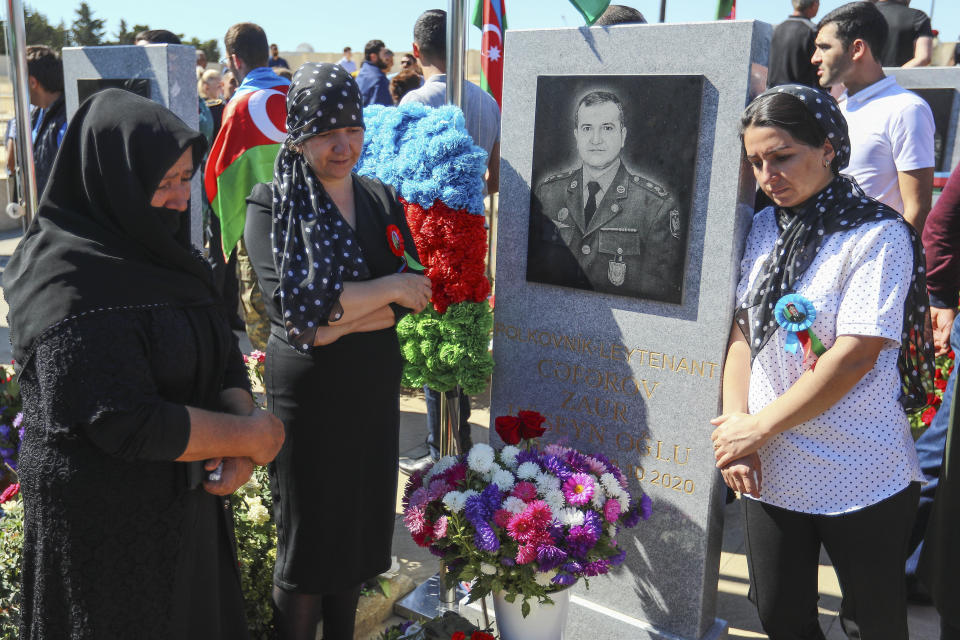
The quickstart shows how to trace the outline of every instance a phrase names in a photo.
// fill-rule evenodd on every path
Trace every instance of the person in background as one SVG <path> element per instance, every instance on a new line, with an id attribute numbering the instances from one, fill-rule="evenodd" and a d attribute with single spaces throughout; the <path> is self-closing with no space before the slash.
<path id="1" fill-rule="evenodd" d="M 421 79 L 421 83 L 422 85 L 423 71 L 415 56 L 411 53 L 402 54 L 400 61 L 401 71 L 406 70 L 413 70 Z"/>
<path id="2" fill-rule="evenodd" d="M 389 49 L 384 49 L 382 52 L 382 58 L 384 66 L 383 69 L 384 73 L 387 74 L 388 79 L 392 77 L 395 74 L 390 73 L 393 67 L 394 63 L 394 53 Z"/>
<path id="3" fill-rule="evenodd" d="M 278 541 L 273 590 L 281 640 L 313 640 L 322 614 L 324 640 L 352 640 L 360 585 L 390 567 L 396 502 L 401 358 L 395 324 L 407 311 L 421 312 L 431 296 L 430 279 L 415 273 L 401 272 L 401 260 L 390 250 L 389 233 L 397 232 L 412 255 L 416 250 L 395 191 L 375 179 L 359 177 L 352 171 L 362 149 L 365 125 L 357 82 L 341 67 L 327 63 L 306 63 L 297 70 L 288 95 L 287 138 L 276 160 L 273 182 L 256 185 L 248 200 L 245 238 L 263 290 L 278 293 L 265 299 L 272 326 L 266 355 L 268 408 L 286 424 L 290 439 L 270 468 Z M 354 477 L 362 468 L 362 478 L 346 490 L 328 479 Z M 330 514 L 337 514 L 337 526 L 331 527 Z"/>
<path id="4" fill-rule="evenodd" d="M 418 88 L 422 85 L 423 79 L 411 69 L 405 69 L 394 75 L 391 80 L 390 90 L 395 104 L 399 104 L 404 96 L 411 91 Z"/>
<path id="5" fill-rule="evenodd" d="M 757 181 L 775 204 L 755 214 L 741 263 L 736 305 L 722 378 L 723 415 L 712 420 L 715 459 L 729 488 L 741 492 L 751 596 L 768 637 L 822 640 L 817 605 L 817 578 L 821 545 L 830 556 L 842 590 L 840 622 L 848 638 L 909 638 L 903 562 L 923 477 L 917 459 L 906 412 L 926 405 L 926 386 L 932 384 L 933 351 L 922 336 L 927 299 L 920 235 L 893 209 L 867 196 L 850 177 L 840 173 L 852 146 L 843 116 L 831 96 L 802 85 L 784 85 L 767 90 L 749 105 L 741 119 L 742 148 Z M 820 346 L 789 349 L 799 325 L 817 337 Z"/>
<path id="6" fill-rule="evenodd" d="M 386 106 L 393 106 L 393 101 L 389 88 L 389 82 L 383 70 L 388 68 L 383 56 L 386 48 L 382 40 L 373 39 L 366 43 L 364 54 L 364 60 L 356 78 L 361 94 L 364 107 L 374 104 L 380 104 Z"/>
<path id="7" fill-rule="evenodd" d="M 199 72 L 202 73 L 207 70 L 208 61 L 205 53 L 202 49 L 197 49 L 195 54 L 196 56 L 196 65 Z"/>
<path id="8" fill-rule="evenodd" d="M 435 107 L 446 105 L 446 36 L 447 14 L 441 8 L 424 11 L 418 18 L 413 29 L 413 55 L 421 63 L 424 74 L 423 86 L 408 92 L 399 104 L 417 102 Z M 466 128 L 475 143 L 488 153 L 488 167 L 486 183 L 487 193 L 496 193 L 499 188 L 500 130 L 500 110 L 494 98 L 474 83 L 464 81 L 463 110 Z M 444 420 L 440 413 L 440 393 L 425 386 L 424 391 L 427 408 L 426 450 L 422 456 L 401 458 L 400 465 L 408 473 L 425 467 L 439 458 L 440 429 Z M 467 451 L 472 445 L 469 420 L 471 411 L 469 397 L 460 390 L 459 395 L 459 451 Z M 452 398 L 457 397 L 451 390 L 447 395 Z"/>
<path id="9" fill-rule="evenodd" d="M 611 3 L 592 26 L 610 26 L 622 24 L 647 24 L 647 21 L 641 12 L 634 8 Z"/>
<path id="10" fill-rule="evenodd" d="M 923 231 L 923 241 L 926 252 L 927 278 L 934 343 L 937 356 L 951 352 L 960 353 L 960 318 L 956 312 L 960 301 L 960 165 L 953 171 L 940 197 L 930 213 Z M 923 538 L 930 530 L 931 514 L 941 492 L 940 485 L 945 476 L 943 462 L 949 429 L 955 429 L 952 425 L 957 382 L 960 367 L 956 367 L 949 376 L 942 394 L 942 402 L 929 425 L 915 443 L 922 470 L 929 481 L 922 487 L 920 501 L 911 539 L 910 553 L 906 566 L 908 597 L 917 602 L 929 602 L 930 596 L 918 571 L 927 543 Z M 945 623 L 952 618 L 956 634 L 950 638 L 960 638 L 960 618 L 953 611 L 954 607 L 943 607 L 948 603 L 955 603 L 960 592 L 960 585 L 954 585 L 953 598 L 938 597 L 937 602 L 941 607 L 941 618 Z M 942 586 L 943 577 L 928 582 Z M 957 527 L 955 521 L 949 526 Z"/>
<path id="11" fill-rule="evenodd" d="M 231 70 L 227 70 L 222 73 L 221 88 L 221 93 L 225 102 L 229 102 L 235 93 L 239 85 L 236 75 Z"/>
<path id="12" fill-rule="evenodd" d="M 880 0 L 875 5 L 887 21 L 889 32 L 886 43 L 879 55 L 880 63 L 886 67 L 916 67 L 929 65 L 931 61 L 934 37 L 930 19 L 922 10 L 909 8 L 910 0 Z"/>
<path id="13" fill-rule="evenodd" d="M 898 85 L 895 78 L 885 76 L 878 56 L 887 38 L 887 23 L 875 4 L 867 2 L 854 2 L 842 6 L 826 15 L 819 24 L 813 63 L 817 65 L 820 83 L 824 88 L 842 84 L 846 89 L 837 101 L 849 127 L 852 150 L 849 166 L 843 168 L 843 172 L 856 180 L 865 193 L 898 211 L 919 231 L 931 207 L 934 166 L 934 121 L 931 109 L 925 100 Z"/>
<path id="14" fill-rule="evenodd" d="M 237 340 L 227 323 L 208 267 L 185 238 L 191 179 L 207 143 L 167 108 L 125 90 L 110 88 L 85 101 L 73 116 L 34 219 L 2 275 L 23 404 L 24 432 L 18 470 L 24 501 L 23 567 L 20 638 L 25 640 L 123 638 L 175 638 L 189 640 L 244 640 L 247 636 L 229 496 L 247 481 L 256 465 L 271 461 L 283 443 L 283 426 L 276 417 L 255 407 Z"/>
<path id="15" fill-rule="evenodd" d="M 206 100 L 217 99 L 222 99 L 222 74 L 216 69 L 207 69 L 201 75 L 198 81 L 198 92 L 200 96 Z"/>
<path id="16" fill-rule="evenodd" d="M 268 61 L 268 66 L 272 68 L 279 67 L 286 69 L 289 74 L 290 65 L 285 59 L 279 56 L 278 44 L 270 44 L 270 57 Z"/>
<path id="17" fill-rule="evenodd" d="M 792 0 L 793 13 L 775 28 L 771 40 L 767 87 L 785 84 L 800 84 L 816 88 L 819 84 L 817 74 L 817 68 L 811 61 L 815 49 L 816 27 L 812 19 L 819 12 L 820 0 Z"/>
<path id="18" fill-rule="evenodd" d="M 49 47 L 42 45 L 30 45 L 26 50 L 28 85 L 30 103 L 36 107 L 31 118 L 31 131 L 37 192 L 38 198 L 42 195 L 58 149 L 63 138 L 67 127 L 67 118 L 64 94 L 63 66 L 60 56 Z"/>
<path id="19" fill-rule="evenodd" d="M 266 35 L 261 27 L 252 23 L 239 23 L 230 27 L 223 39 L 231 73 L 242 82 L 225 109 L 221 128 L 207 159 L 204 181 L 206 194 L 220 226 L 218 234 L 222 243 L 211 247 L 211 251 L 219 250 L 227 261 L 236 248 L 237 275 L 248 338 L 255 349 L 265 351 L 270 329 L 258 280 L 250 262 L 242 236 L 246 211 L 245 199 L 255 185 L 272 175 L 278 140 L 266 136 L 263 131 L 264 123 L 258 121 L 251 105 L 263 99 L 261 115 L 265 116 L 273 131 L 282 133 L 285 117 L 284 99 L 290 82 L 276 75 L 268 65 L 268 47 Z"/>
<path id="20" fill-rule="evenodd" d="M 352 48 L 348 46 L 343 48 L 343 57 L 336 63 L 352 74 L 356 73 L 357 69 L 356 64 L 352 60 Z"/>

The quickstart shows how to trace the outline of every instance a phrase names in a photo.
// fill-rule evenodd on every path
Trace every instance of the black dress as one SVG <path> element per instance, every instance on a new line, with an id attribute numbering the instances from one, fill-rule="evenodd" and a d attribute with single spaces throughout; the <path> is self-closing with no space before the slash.
<path id="1" fill-rule="evenodd" d="M 222 312 L 213 307 L 179 308 L 157 305 L 150 309 L 94 312 L 62 322 L 40 336 L 20 376 L 26 429 L 20 456 L 20 478 L 25 501 L 21 638 L 31 639 L 239 639 L 247 638 L 229 502 L 198 487 L 203 464 L 172 462 L 186 447 L 191 428 L 185 405 L 217 410 L 219 392 L 227 387 L 249 388 L 242 359 Z"/>
<path id="2" fill-rule="evenodd" d="M 395 328 L 346 335 L 330 345 L 313 348 L 307 353 L 298 352 L 287 343 L 276 292 L 278 284 L 271 241 L 271 185 L 259 184 L 249 198 L 244 238 L 250 258 L 260 281 L 272 330 L 267 347 L 265 378 L 268 407 L 286 426 L 286 440 L 270 469 L 278 542 L 274 582 L 285 590 L 306 593 L 332 593 L 352 587 L 390 568 L 398 473 L 399 392 L 402 363 Z M 402 209 L 391 190 L 376 180 L 354 176 L 357 238 L 373 279 L 395 273 L 402 263 L 390 250 L 385 229 L 392 223 L 400 228 L 408 248 L 414 247 Z"/>

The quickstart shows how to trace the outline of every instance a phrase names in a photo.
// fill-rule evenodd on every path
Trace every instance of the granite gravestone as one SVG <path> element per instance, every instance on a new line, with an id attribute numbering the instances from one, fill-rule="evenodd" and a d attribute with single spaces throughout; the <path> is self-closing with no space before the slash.
<path id="1" fill-rule="evenodd" d="M 921 68 L 883 68 L 886 74 L 895 77 L 899 85 L 920 95 L 930 106 L 934 116 L 935 128 L 935 173 L 938 177 L 947 178 L 954 167 L 960 164 L 960 67 L 923 67 Z"/>
<path id="2" fill-rule="evenodd" d="M 709 420 L 718 414 L 722 365 L 733 312 L 740 257 L 751 220 L 755 185 L 741 153 L 737 124 L 744 107 L 764 87 L 771 27 L 753 21 L 508 32 L 503 114 L 500 212 L 499 216 L 491 418 L 529 408 L 547 415 L 548 432 L 543 439 L 607 454 L 629 474 L 634 492 L 641 489 L 652 497 L 653 517 L 619 537 L 628 550 L 627 562 L 612 575 L 576 585 L 567 630 L 570 638 L 644 638 L 697 640 L 726 637 L 726 623 L 715 618 L 724 489 L 712 455 Z"/>
<path id="3" fill-rule="evenodd" d="M 195 48 L 184 45 L 154 44 L 143 46 L 66 47 L 62 51 L 66 103 L 68 119 L 73 116 L 82 101 L 100 89 L 111 87 L 123 88 L 158 102 L 171 110 L 193 129 L 199 128 L 198 95 L 195 66 Z M 196 171 L 191 187 L 190 237 L 193 244 L 200 245 L 202 241 L 201 192 L 200 171 Z"/>

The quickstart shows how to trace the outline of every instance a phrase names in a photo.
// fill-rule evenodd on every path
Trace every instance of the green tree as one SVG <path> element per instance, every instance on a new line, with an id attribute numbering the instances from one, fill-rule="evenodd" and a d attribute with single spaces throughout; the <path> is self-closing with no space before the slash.
<path id="1" fill-rule="evenodd" d="M 123 45 L 130 45 L 134 44 L 134 36 L 137 32 L 134 30 L 128 30 L 125 19 L 121 18 L 118 31 L 116 33 L 116 40 L 114 44 Z"/>
<path id="2" fill-rule="evenodd" d="M 75 11 L 76 17 L 72 25 L 71 34 L 73 43 L 78 46 L 94 46 L 103 44 L 103 38 L 105 31 L 103 19 L 94 19 L 92 10 L 86 2 L 81 2 L 79 6 Z"/>
<path id="3" fill-rule="evenodd" d="M 57 51 L 70 44 L 69 32 L 62 20 L 58 26 L 51 26 L 46 16 L 25 5 L 24 12 L 26 45 L 40 44 L 49 46 Z"/>
<path id="4" fill-rule="evenodd" d="M 183 44 L 188 45 L 200 50 L 204 51 L 208 62 L 217 62 L 220 58 L 220 50 L 216 39 L 201 41 L 198 37 L 193 37 L 188 40 L 181 37 Z"/>

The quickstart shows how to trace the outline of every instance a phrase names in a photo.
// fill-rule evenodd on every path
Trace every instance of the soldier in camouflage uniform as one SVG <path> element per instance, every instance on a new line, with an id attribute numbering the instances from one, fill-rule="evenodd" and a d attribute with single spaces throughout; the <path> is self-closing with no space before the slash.
<path id="1" fill-rule="evenodd" d="M 620 158 L 627 131 L 624 125 L 622 105 L 613 93 L 596 91 L 587 95 L 578 104 L 575 136 L 582 167 L 546 178 L 532 194 L 527 280 L 680 304 L 683 272 L 685 225 L 674 199 L 663 187 L 629 171 Z"/>

